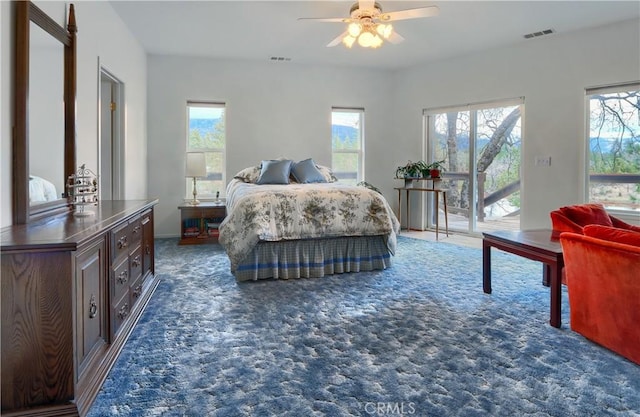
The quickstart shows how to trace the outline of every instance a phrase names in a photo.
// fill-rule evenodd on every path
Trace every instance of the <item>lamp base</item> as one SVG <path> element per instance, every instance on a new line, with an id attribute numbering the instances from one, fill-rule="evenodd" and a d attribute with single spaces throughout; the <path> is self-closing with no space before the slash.
<path id="1" fill-rule="evenodd" d="M 196 199 L 194 199 L 189 201 L 189 204 L 195 206 L 195 205 L 199 205 L 200 203 L 200 201 Z"/>

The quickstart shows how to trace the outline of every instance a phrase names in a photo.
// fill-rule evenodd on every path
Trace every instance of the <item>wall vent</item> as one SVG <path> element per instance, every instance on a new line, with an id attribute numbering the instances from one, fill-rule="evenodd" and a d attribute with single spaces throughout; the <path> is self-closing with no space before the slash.
<path id="1" fill-rule="evenodd" d="M 533 38 L 551 34 L 556 32 L 552 29 L 546 29 L 546 30 L 534 32 L 527 34 L 526 34 L 522 36 L 526 39 L 531 39 Z"/>
<path id="2" fill-rule="evenodd" d="M 270 56 L 270 61 L 282 62 L 286 62 L 291 61 L 291 58 L 287 57 L 276 56 L 272 56 L 271 58 Z"/>

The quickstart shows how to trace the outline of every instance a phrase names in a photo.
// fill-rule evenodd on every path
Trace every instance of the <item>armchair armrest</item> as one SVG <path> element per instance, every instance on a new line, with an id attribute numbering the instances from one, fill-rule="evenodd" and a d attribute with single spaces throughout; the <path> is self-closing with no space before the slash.
<path id="1" fill-rule="evenodd" d="M 622 220 L 612 216 L 610 216 L 613 226 L 619 228 L 640 232 L 640 226 L 630 225 L 632 224 L 627 223 Z"/>

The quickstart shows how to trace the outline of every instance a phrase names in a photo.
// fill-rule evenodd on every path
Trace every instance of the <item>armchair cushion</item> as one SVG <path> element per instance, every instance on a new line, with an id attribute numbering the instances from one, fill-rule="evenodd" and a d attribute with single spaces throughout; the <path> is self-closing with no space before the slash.
<path id="1" fill-rule="evenodd" d="M 552 211 L 550 214 L 552 222 L 552 237 L 557 239 L 562 232 L 572 232 L 582 234 L 582 228 L 587 225 L 595 224 L 613 227 L 611 218 L 606 211 L 603 205 L 591 203 L 585 204 L 561 207 L 557 210 Z"/>
<path id="2" fill-rule="evenodd" d="M 613 242 L 621 243 L 640 247 L 640 232 L 622 229 L 615 227 L 610 227 L 599 225 L 588 225 L 583 228 L 583 233 L 585 236 L 589 236 Z"/>

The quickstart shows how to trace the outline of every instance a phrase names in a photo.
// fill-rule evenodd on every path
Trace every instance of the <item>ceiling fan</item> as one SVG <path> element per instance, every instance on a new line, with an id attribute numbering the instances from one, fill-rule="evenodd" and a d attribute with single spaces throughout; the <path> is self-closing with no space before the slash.
<path id="1" fill-rule="evenodd" d="M 333 47 L 342 42 L 346 47 L 351 48 L 356 41 L 363 47 L 377 48 L 382 45 L 383 39 L 395 44 L 402 42 L 404 38 L 395 32 L 390 22 L 402 20 L 429 17 L 438 15 L 440 9 L 436 6 L 431 6 L 383 13 L 381 5 L 373 0 L 360 0 L 351 6 L 350 17 L 342 18 L 301 18 L 297 20 L 311 20 L 320 22 L 347 23 L 347 30 L 331 41 L 326 47 Z"/>

